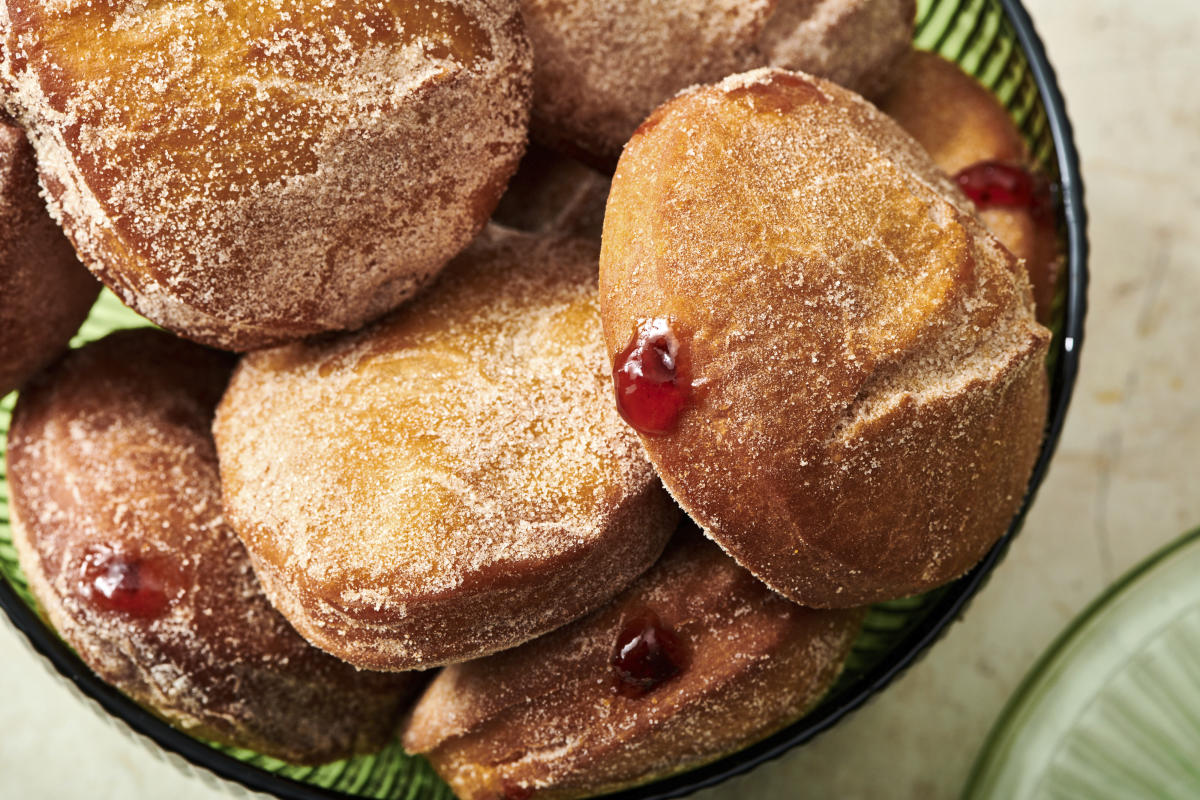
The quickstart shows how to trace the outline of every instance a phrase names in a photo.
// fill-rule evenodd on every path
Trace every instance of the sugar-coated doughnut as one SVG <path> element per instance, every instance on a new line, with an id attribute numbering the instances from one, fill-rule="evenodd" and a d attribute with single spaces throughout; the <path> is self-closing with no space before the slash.
<path id="1" fill-rule="evenodd" d="M 874 97 L 888 88 L 895 79 L 895 67 L 910 49 L 915 26 L 916 0 L 779 0 L 763 32 L 759 45 L 766 58 L 765 65 L 803 71 L 834 82 L 865 96 Z"/>
<path id="2" fill-rule="evenodd" d="M 766 65 L 798 69 L 828 77 L 860 92 L 874 94 L 886 89 L 897 63 L 910 48 L 915 20 L 915 0 L 666 0 L 649 4 L 639 0 L 520 0 L 535 55 L 532 129 L 534 136 L 545 144 L 610 168 L 636 127 L 655 107 L 690 85 L 715 81 L 734 73 Z"/>
<path id="3" fill-rule="evenodd" d="M 1043 361 L 1051 335 L 1034 320 L 1029 284 L 1013 257 L 975 218 L 970 202 L 895 123 L 857 95 L 811 76 L 776 70 L 758 70 L 685 93 L 656 111 L 627 145 L 614 178 L 604 224 L 600 287 L 604 331 L 623 414 L 634 424 L 665 486 L 707 533 L 756 576 L 796 602 L 817 607 L 846 607 L 923 592 L 965 573 L 1004 532 L 1020 504 L 1041 441 L 1047 390 Z"/>
<path id="4" fill-rule="evenodd" d="M 520 158 L 526 137 L 532 63 L 516 0 L 423 0 L 417 4 L 344 0 L 299 4 L 282 0 L 183 0 L 166 4 L 8 0 L 0 3 L 0 85 L 7 91 L 6 105 L 31 135 L 50 204 L 85 264 L 126 303 L 161 326 L 206 344 L 241 350 L 326 331 L 359 327 L 412 295 L 480 231 Z"/>
<path id="5" fill-rule="evenodd" d="M 273 602 L 308 640 L 355 665 L 378 669 L 426 667 L 483 655 L 522 643 L 595 609 L 622 589 L 657 559 L 679 516 L 612 403 L 596 299 L 597 242 L 583 239 L 545 238 L 493 228 L 451 263 L 437 283 L 414 301 L 363 332 L 251 353 L 242 361 L 219 408 L 215 429 L 227 510 Z"/>
<path id="6" fill-rule="evenodd" d="M 19 397 L 9 433 L 8 467 L 14 540 L 32 591 L 56 629 L 99 676 L 172 723 L 195 735 L 303 763 L 323 762 L 382 747 L 392 735 L 405 706 L 418 688 L 419 676 L 361 672 L 308 645 L 269 604 L 253 574 L 245 550 L 223 519 L 216 456 L 208 427 L 233 363 L 228 357 L 149 329 L 116 333 L 74 352 L 29 382 Z"/>
<path id="7" fill-rule="evenodd" d="M 893 86 L 879 101 L 879 107 L 909 132 L 926 150 L 941 169 L 970 186 L 972 170 L 1002 169 L 1001 179 L 1028 181 L 1029 189 L 995 203 L 977 200 L 980 219 L 1027 266 L 1040 321 L 1050 318 L 1061 260 L 1053 216 L 1037 174 L 1030 166 L 1026 144 L 1011 117 L 995 96 L 956 64 L 933 53 L 914 51 L 903 65 Z"/>
<path id="8" fill-rule="evenodd" d="M 80 263 L 67 240 L 49 215 L 39 193 L 33 150 L 19 127 L 0 120 L 0 250 L 0 397 L 6 394 L 64 350 L 86 316 L 101 286 Z"/>
<path id="9" fill-rule="evenodd" d="M 693 529 L 678 534 L 656 566 L 599 612 L 514 650 L 446 668 L 436 677 L 414 709 L 403 736 L 406 749 L 426 755 L 460 798 L 467 800 L 584 797 L 643 783 L 711 761 L 756 741 L 803 715 L 827 691 L 840 671 L 864 617 L 859 610 L 819 611 L 800 607 L 771 592 Z"/>
<path id="10" fill-rule="evenodd" d="M 599 240 L 602 230 L 604 212 L 610 181 L 605 175 L 576 160 L 533 144 L 527 151 L 493 215 L 494 222 L 517 230 L 541 234 L 565 234 L 590 237 Z"/>

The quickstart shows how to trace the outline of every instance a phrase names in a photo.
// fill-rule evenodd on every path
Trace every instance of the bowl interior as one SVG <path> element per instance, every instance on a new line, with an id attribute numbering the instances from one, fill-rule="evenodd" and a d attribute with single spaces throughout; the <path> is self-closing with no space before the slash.
<path id="1" fill-rule="evenodd" d="M 1028 142 L 1035 162 L 1062 188 L 1059 220 L 1069 261 L 1058 288 L 1053 321 L 1055 336 L 1049 363 L 1052 379 L 1051 412 L 1045 442 L 1024 506 L 1005 537 L 970 575 L 926 595 L 873 606 L 841 679 L 817 709 L 794 724 L 746 750 L 699 769 L 613 796 L 622 800 L 679 797 L 748 770 L 812 738 L 857 707 L 912 663 L 955 618 L 1001 557 L 1018 528 L 1053 452 L 1077 368 L 1086 283 L 1082 196 L 1069 126 L 1052 75 L 1026 16 L 1016 0 L 920 0 L 916 46 L 946 55 L 979 79 L 1004 103 Z M 378 755 L 359 757 L 316 768 L 294 766 L 256 753 L 203 742 L 176 731 L 95 677 L 39 616 L 12 546 L 8 520 L 8 488 L 0 465 L 0 606 L 50 664 L 103 710 L 160 747 L 239 785 L 286 798 L 406 798 L 410 800 L 451 800 L 453 796 L 423 759 L 406 756 L 396 742 Z M 73 344 L 94 340 L 115 329 L 148 324 L 104 291 Z M 14 395 L 0 400 L 0 454 L 1 458 Z"/>

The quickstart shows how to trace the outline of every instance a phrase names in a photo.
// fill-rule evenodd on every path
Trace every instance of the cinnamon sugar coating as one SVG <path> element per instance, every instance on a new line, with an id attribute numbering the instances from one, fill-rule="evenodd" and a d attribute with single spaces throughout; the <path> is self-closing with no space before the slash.
<path id="1" fill-rule="evenodd" d="M 437 283 L 413 302 L 363 332 L 251 353 L 243 360 L 218 411 L 215 428 L 227 509 L 274 603 L 307 639 L 353 664 L 378 669 L 422 668 L 482 655 L 522 643 L 593 610 L 648 568 L 661 552 L 678 515 L 633 436 L 613 409 L 594 284 L 599 245 L 586 239 L 542 238 L 493 228 L 451 263 Z"/>
<path id="2" fill-rule="evenodd" d="M 269 604 L 252 572 L 247 553 L 223 518 L 215 450 L 208 429 L 232 364 L 229 358 L 154 330 L 121 331 L 75 352 L 30 382 L 19 398 L 9 433 L 8 461 L 14 541 L 34 594 L 59 633 L 98 675 L 173 724 L 192 734 L 302 763 L 318 763 L 380 748 L 392 735 L 401 714 L 420 683 L 418 676 L 360 672 L 308 645 Z M 160 613 L 140 614 L 98 603 L 91 568 L 114 560 L 153 567 L 168 603 Z"/>
<path id="3" fill-rule="evenodd" d="M 689 338 L 696 397 L 671 434 L 641 439 L 664 484 L 693 519 L 740 563 L 784 596 L 815 607 L 846 607 L 923 592 L 965 573 L 1003 533 L 1018 507 L 1040 444 L 1046 409 L 1045 357 L 1051 334 L 1035 322 L 1029 284 L 1013 258 L 974 217 L 970 203 L 906 133 L 862 98 L 809 75 L 760 69 L 686 93 L 657 111 L 628 145 L 615 174 L 605 220 L 600 283 L 602 317 L 610 358 L 625 347 L 640 320 L 666 318 Z"/>
<path id="4" fill-rule="evenodd" d="M 879 101 L 879 108 L 893 118 L 925 148 L 937 166 L 951 175 L 980 162 L 996 161 L 1019 165 L 1032 170 L 1025 142 L 1008 113 L 995 96 L 956 64 L 933 53 L 914 51 L 899 70 L 895 84 Z M 978 211 L 981 220 L 1026 266 L 1032 286 L 1039 319 L 1044 322 L 1050 318 L 1061 262 L 1058 239 L 1052 218 L 1042 219 L 1028 208 L 994 207 Z"/>
<path id="5" fill-rule="evenodd" d="M 23 132 L 16 126 L 0 120 L 0 232 L 0 353 L 0 397 L 8 393 L 63 351 L 85 318 L 101 286 L 81 265 L 69 243 L 47 212 L 39 191 L 33 152 Z"/>
<path id="6" fill-rule="evenodd" d="M 463 800 L 492 800 L 513 796 L 556 799 L 589 796 L 654 780 L 716 759 L 766 736 L 806 713 L 825 692 L 839 674 L 864 616 L 860 610 L 819 611 L 796 606 L 773 593 L 692 528 L 677 535 L 658 564 L 613 601 L 590 616 L 521 647 L 442 670 L 415 707 L 402 739 L 408 751 L 424 754 Z M 630 698 L 614 691 L 613 651 L 626 620 L 649 610 L 682 641 L 690 654 L 685 670 L 642 697 Z"/>
<path id="7" fill-rule="evenodd" d="M 321 332 L 359 327 L 411 296 L 478 232 L 492 211 L 525 146 L 532 60 L 515 0 L 430 0 L 401 4 L 348 0 L 299 4 L 277 0 L 204 0 L 94 3 L 81 0 L 9 0 L 0 4 L 0 83 L 8 93 L 6 106 L 30 132 L 52 209 L 86 265 L 127 304 L 162 326 L 205 344 L 241 350 Z"/>
<path id="8" fill-rule="evenodd" d="M 867 97 L 875 97 L 888 88 L 895 79 L 895 67 L 911 49 L 911 41 L 915 30 L 916 0 L 779 0 L 763 32 L 759 45 L 766 58 L 765 63 L 757 64 L 807 72 L 831 81 Z"/>
<path id="9" fill-rule="evenodd" d="M 638 124 L 659 104 L 690 85 L 716 81 L 730 74 L 766 65 L 798 69 L 827 77 L 865 94 L 875 94 L 886 88 L 893 76 L 893 67 L 910 48 L 915 22 L 915 0 L 667 0 L 650 4 L 634 0 L 521 0 L 521 7 L 535 54 L 533 132 L 537 140 L 610 168 Z"/>

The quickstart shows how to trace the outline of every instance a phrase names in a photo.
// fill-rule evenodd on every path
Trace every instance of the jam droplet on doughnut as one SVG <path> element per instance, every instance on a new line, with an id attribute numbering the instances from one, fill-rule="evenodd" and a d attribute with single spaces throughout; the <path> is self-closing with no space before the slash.
<path id="1" fill-rule="evenodd" d="M 612 663 L 616 674 L 615 691 L 622 696 L 635 698 L 643 696 L 682 672 L 687 667 L 688 653 L 683 641 L 669 628 L 663 625 L 658 616 L 650 610 L 645 610 L 627 619 L 617 639 Z"/>
<path id="2" fill-rule="evenodd" d="M 981 210 L 994 207 L 1016 207 L 1032 209 L 1038 204 L 1039 184 L 1027 170 L 1019 166 L 997 161 L 982 161 L 964 169 L 955 176 L 955 180 L 963 191 Z"/>
<path id="3" fill-rule="evenodd" d="M 102 610 L 121 612 L 132 616 L 146 618 L 160 616 L 169 604 L 166 571 L 158 560 L 127 555 L 105 550 L 90 552 L 85 559 L 82 572 L 81 592 L 93 605 Z"/>
<path id="4" fill-rule="evenodd" d="M 662 435 L 673 431 L 679 415 L 691 399 L 692 389 L 683 356 L 681 340 L 668 320 L 659 318 L 640 321 L 628 345 L 614 360 L 613 373 L 618 409 L 622 416 L 635 430 L 647 435 Z"/>

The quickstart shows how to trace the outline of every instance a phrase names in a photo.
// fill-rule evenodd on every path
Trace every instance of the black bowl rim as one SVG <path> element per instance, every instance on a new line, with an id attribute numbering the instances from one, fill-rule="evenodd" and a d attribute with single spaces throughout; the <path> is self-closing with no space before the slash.
<path id="1" fill-rule="evenodd" d="M 1010 547 L 1041 484 L 1058 443 L 1078 373 L 1086 310 L 1088 240 L 1084 190 L 1073 131 L 1056 75 L 1030 17 L 1019 0 L 999 0 L 1026 55 L 1045 109 L 1057 157 L 1067 241 L 1067 280 L 1061 350 L 1051 382 L 1051 396 L 1056 399 L 1049 413 L 1046 435 L 1022 505 L 1007 533 L 972 571 L 954 584 L 955 590 L 945 594 L 907 636 L 893 656 L 874 666 L 860 681 L 857 689 L 762 741 L 715 762 L 653 783 L 605 796 L 604 800 L 667 800 L 682 797 L 746 773 L 804 743 L 827 730 L 868 701 L 916 662 L 962 613 Z M 0 607 L 37 652 L 44 656 L 58 673 L 114 718 L 162 749 L 241 787 L 287 800 L 360 800 L 354 796 L 308 784 L 266 771 L 214 749 L 167 724 L 97 677 L 50 629 L 5 580 L 0 580 Z"/>

